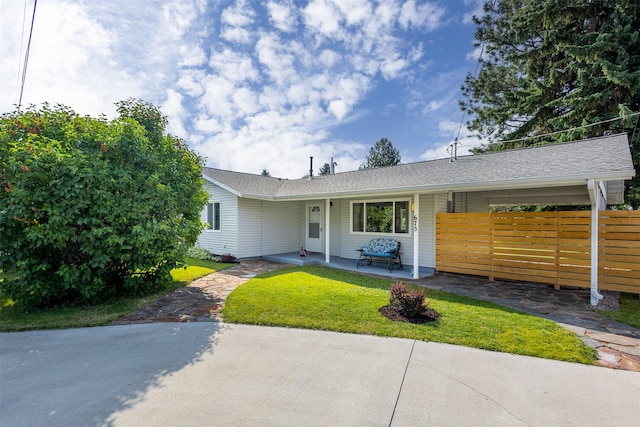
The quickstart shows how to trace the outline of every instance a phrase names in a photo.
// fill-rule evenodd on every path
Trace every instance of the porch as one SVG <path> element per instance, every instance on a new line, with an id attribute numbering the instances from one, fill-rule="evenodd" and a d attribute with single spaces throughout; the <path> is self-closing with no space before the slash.
<path id="1" fill-rule="evenodd" d="M 335 256 L 331 256 L 329 267 L 344 270 L 367 274 L 372 274 L 397 279 L 408 280 L 413 279 L 413 266 L 405 264 L 402 270 L 395 270 L 389 273 L 388 262 L 374 262 L 370 265 L 365 264 L 357 268 L 358 259 L 346 259 Z M 299 266 L 320 265 L 327 266 L 325 259 L 325 255 L 321 253 L 308 252 L 305 258 L 301 258 L 298 252 L 285 253 L 263 256 L 262 259 L 270 261 L 290 264 Z M 419 267 L 419 278 L 425 278 L 434 274 L 436 270 L 426 267 Z"/>

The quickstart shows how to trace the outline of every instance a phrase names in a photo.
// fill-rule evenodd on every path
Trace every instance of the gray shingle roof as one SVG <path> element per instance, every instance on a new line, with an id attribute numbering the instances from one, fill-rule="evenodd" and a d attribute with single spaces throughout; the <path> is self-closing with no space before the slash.
<path id="1" fill-rule="evenodd" d="M 288 180 L 209 168 L 203 170 L 205 176 L 244 197 L 267 199 L 296 199 L 331 196 L 335 197 L 377 193 L 445 191 L 451 190 L 464 191 L 488 189 L 520 188 L 553 185 L 573 185 L 584 182 L 589 178 L 620 181 L 635 175 L 626 133 L 572 142 L 458 157 L 454 162 L 444 159 L 404 164 L 391 167 L 346 172 L 306 179 Z"/>

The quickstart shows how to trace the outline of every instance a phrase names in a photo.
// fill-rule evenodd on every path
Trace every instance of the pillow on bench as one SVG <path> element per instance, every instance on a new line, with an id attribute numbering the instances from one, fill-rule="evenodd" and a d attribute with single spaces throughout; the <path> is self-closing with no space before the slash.
<path id="1" fill-rule="evenodd" d="M 398 250 L 398 242 L 392 239 L 381 238 L 377 238 L 371 240 L 367 246 L 361 246 L 364 255 L 377 256 L 383 256 L 387 257 L 394 256 L 396 251 Z"/>

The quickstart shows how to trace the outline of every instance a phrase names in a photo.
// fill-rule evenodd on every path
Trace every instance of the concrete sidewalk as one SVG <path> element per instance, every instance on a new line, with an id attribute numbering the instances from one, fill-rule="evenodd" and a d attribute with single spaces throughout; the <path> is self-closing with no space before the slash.
<path id="1" fill-rule="evenodd" d="M 636 425 L 640 417 L 640 373 L 621 371 L 434 343 L 317 331 L 226 324 L 217 322 L 188 323 L 161 323 L 66 330 L 0 334 L 0 425 L 117 425 L 217 425 L 341 426 L 378 425 L 571 426 Z"/>

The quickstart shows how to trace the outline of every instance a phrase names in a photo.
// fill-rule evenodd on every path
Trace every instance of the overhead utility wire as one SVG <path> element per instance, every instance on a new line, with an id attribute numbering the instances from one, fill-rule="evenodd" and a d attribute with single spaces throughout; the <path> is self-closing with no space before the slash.
<path id="1" fill-rule="evenodd" d="M 24 40 L 25 28 L 26 16 L 27 4 L 27 0 L 24 0 L 22 27 L 20 42 L 20 45 L 18 61 L 18 72 L 16 76 L 16 104 L 19 97 L 20 89 L 20 77 L 22 73 L 22 56 Z"/>
<path id="2" fill-rule="evenodd" d="M 22 100 L 25 82 L 30 49 L 33 31 L 36 10 L 37 4 L 37 0 L 34 0 L 34 5 L 32 15 L 31 25 L 30 30 L 29 37 L 27 45 L 25 52 L 24 64 L 22 70 L 22 79 L 20 89 L 20 94 L 18 102 L 18 106 L 17 108 L 19 112 L 22 104 Z"/>
<path id="3" fill-rule="evenodd" d="M 482 43 L 481 46 L 481 50 L 479 56 L 478 56 L 476 65 L 473 77 L 474 81 L 477 76 L 478 71 L 480 64 L 482 61 L 482 56 L 484 52 L 484 43 Z M 457 133 L 456 138 L 454 139 L 458 140 L 464 121 L 466 113 L 467 112 L 463 110 L 463 112 L 459 127 Z M 467 94 L 467 102 L 469 99 L 470 94 Z"/>
<path id="4" fill-rule="evenodd" d="M 523 141 L 536 138 L 540 138 L 554 135 L 575 130 L 586 128 L 606 123 L 623 119 L 640 115 L 640 111 L 626 115 L 625 117 L 618 117 L 594 123 L 583 125 L 568 129 L 553 132 L 539 135 L 529 136 L 511 140 L 499 141 L 499 144 Z"/>
<path id="5" fill-rule="evenodd" d="M 463 110 L 461 119 L 457 133 L 454 142 L 450 144 L 447 150 L 451 155 L 451 161 L 457 159 L 457 146 L 462 145 L 459 140 L 459 136 L 463 125 L 466 114 L 466 110 Z M 479 55 L 477 61 L 473 76 L 474 80 L 477 76 L 477 75 L 480 64 L 482 60 L 482 56 L 484 52 L 484 42 L 481 45 L 481 50 Z M 467 97 L 467 103 L 469 100 L 470 94 L 468 92 Z M 449 151 L 451 148 L 452 152 Z"/>

